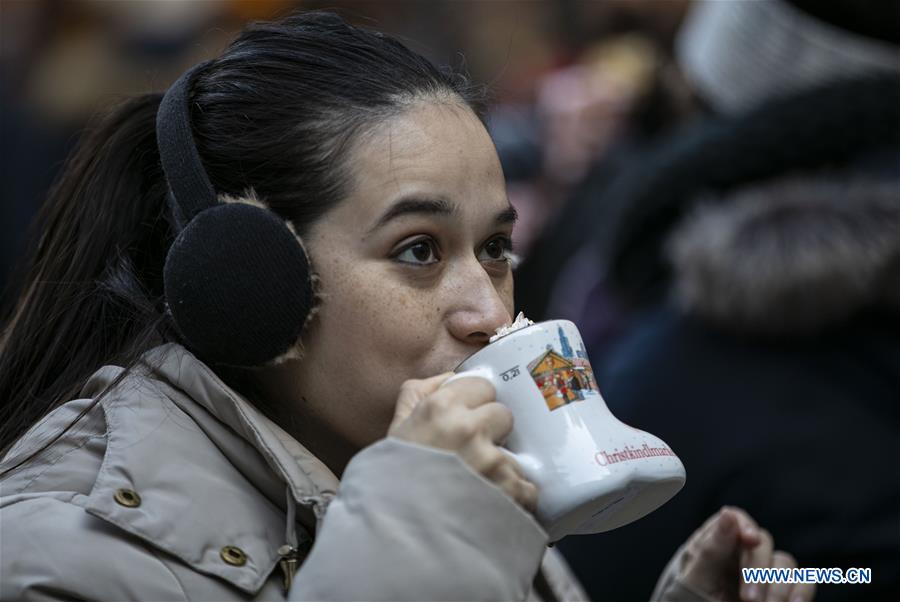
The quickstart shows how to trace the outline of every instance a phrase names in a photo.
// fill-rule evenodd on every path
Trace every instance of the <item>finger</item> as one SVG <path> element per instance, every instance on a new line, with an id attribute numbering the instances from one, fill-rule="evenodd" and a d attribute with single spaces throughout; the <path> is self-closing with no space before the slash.
<path id="1" fill-rule="evenodd" d="M 810 602 L 815 598 L 816 586 L 814 583 L 803 583 L 801 584 L 795 584 L 790 594 L 789 601 L 792 602 Z"/>
<path id="2" fill-rule="evenodd" d="M 496 472 L 493 476 L 492 481 L 496 484 L 508 495 L 524 508 L 532 513 L 536 510 L 538 497 L 538 490 L 535 484 L 521 477 L 519 472 L 514 468 L 513 463 L 509 462 L 503 464 Z"/>
<path id="3" fill-rule="evenodd" d="M 528 511 L 533 514 L 536 512 L 539 498 L 539 491 L 537 486 L 529 480 L 520 478 L 518 481 L 519 485 L 519 496 L 520 504 Z"/>
<path id="4" fill-rule="evenodd" d="M 735 514 L 727 508 L 723 508 L 704 523 L 688 541 L 685 547 L 685 561 L 682 568 L 681 577 L 684 582 L 698 591 L 711 592 L 719 590 L 721 586 L 723 575 L 731 579 L 738 559 L 739 541 L 739 523 Z M 733 590 L 737 590 L 736 583 Z"/>
<path id="5" fill-rule="evenodd" d="M 425 379 L 418 380 L 414 379 L 405 381 L 401 387 L 390 428 L 392 428 L 407 418 L 422 399 L 435 392 L 445 380 L 452 376 L 453 372 L 447 372 Z"/>
<path id="6" fill-rule="evenodd" d="M 773 583 L 769 585 L 766 602 L 790 602 L 789 596 L 792 590 L 792 584 L 788 583 Z M 797 566 L 795 559 L 789 554 L 783 551 L 779 550 L 774 552 L 771 566 L 774 568 L 793 568 Z"/>
<path id="7" fill-rule="evenodd" d="M 505 406 L 497 402 L 491 402 L 476 408 L 472 412 L 472 416 L 480 425 L 483 431 L 492 442 L 499 445 L 503 442 L 512 430 L 514 422 L 512 412 Z"/>
<path id="8" fill-rule="evenodd" d="M 741 552 L 740 568 L 770 568 L 773 558 L 773 539 L 767 530 L 759 530 L 760 541 L 754 548 L 746 548 Z M 762 583 L 747 583 L 741 580 L 740 599 L 746 602 L 759 602 L 765 599 L 768 586 Z"/>
<path id="9" fill-rule="evenodd" d="M 755 547 L 760 541 L 760 527 L 752 517 L 744 510 L 738 507 L 728 506 L 724 509 L 734 513 L 739 523 L 740 535 L 742 546 L 750 548 Z"/>
<path id="10" fill-rule="evenodd" d="M 435 393 L 437 395 L 448 395 L 461 400 L 466 407 L 473 408 L 486 404 L 496 399 L 496 392 L 494 387 L 487 379 L 473 376 L 459 379 L 452 382 L 447 385 L 442 390 Z"/>
<path id="11" fill-rule="evenodd" d="M 722 508 L 704 528 L 697 541 L 698 556 L 702 557 L 704 562 L 712 562 L 720 564 L 735 556 L 738 546 L 739 525 L 736 515 L 727 508 Z"/>
<path id="12" fill-rule="evenodd" d="M 416 380 L 414 381 L 423 395 L 427 395 L 434 392 L 449 378 L 455 374 L 451 370 L 425 379 Z"/>
<path id="13" fill-rule="evenodd" d="M 723 506 L 720 510 L 709 517 L 706 520 L 700 527 L 696 529 L 687 542 L 689 544 L 698 540 L 703 537 L 711 536 L 713 531 L 717 526 L 721 518 L 721 515 L 730 507 Z"/>

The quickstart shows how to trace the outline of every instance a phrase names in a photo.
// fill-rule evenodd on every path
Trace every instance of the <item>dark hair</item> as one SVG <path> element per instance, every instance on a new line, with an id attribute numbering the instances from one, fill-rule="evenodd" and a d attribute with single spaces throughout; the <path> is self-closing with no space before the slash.
<path id="1" fill-rule="evenodd" d="M 155 117 L 162 95 L 151 94 L 129 100 L 87 131 L 67 163 L 38 218 L 37 241 L 26 261 L 21 295 L 3 310 L 0 346 L 0 449 L 5 450 L 48 411 L 77 395 L 87 378 L 100 367 L 111 362 L 131 368 L 150 346 L 178 339 L 163 309 L 162 267 L 174 234 L 156 142 Z M 422 101 L 457 103 L 469 107 L 482 119 L 484 94 L 461 74 L 439 69 L 392 37 L 351 26 L 333 12 L 296 13 L 278 21 L 252 23 L 194 79 L 190 94 L 193 132 L 202 161 L 218 194 L 244 196 L 248 190 L 302 233 L 346 195 L 352 184 L 346 160 L 355 140 L 366 131 Z"/>

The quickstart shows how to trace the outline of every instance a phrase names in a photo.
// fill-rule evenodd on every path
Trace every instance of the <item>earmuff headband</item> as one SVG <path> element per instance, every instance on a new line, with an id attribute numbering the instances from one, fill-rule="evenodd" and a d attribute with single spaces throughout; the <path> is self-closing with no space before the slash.
<path id="1" fill-rule="evenodd" d="M 208 62 L 195 66 L 176 81 L 163 97 L 157 115 L 156 128 L 161 161 L 170 190 L 169 199 L 179 233 L 168 251 L 163 276 L 167 309 L 185 345 L 206 362 L 233 366 L 256 367 L 299 356 L 301 333 L 314 310 L 315 296 L 309 261 L 302 243 L 285 220 L 265 207 L 254 197 L 220 202 L 202 163 L 193 138 L 190 115 L 189 90 L 194 74 L 208 66 Z"/>
<path id="2" fill-rule="evenodd" d="M 204 169 L 195 144 L 191 127 L 189 97 L 190 84 L 194 75 L 205 68 L 211 61 L 206 61 L 195 66 L 181 76 L 168 90 L 162 100 L 158 110 L 156 124 L 157 139 L 162 166 L 170 189 L 177 203 L 181 218 L 186 223 L 200 212 L 217 204 L 217 198 L 213 187 Z"/>

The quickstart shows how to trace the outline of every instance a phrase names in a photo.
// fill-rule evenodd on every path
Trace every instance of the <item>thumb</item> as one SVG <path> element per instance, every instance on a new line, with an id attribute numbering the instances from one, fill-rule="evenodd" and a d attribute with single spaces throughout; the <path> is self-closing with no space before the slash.
<path id="1" fill-rule="evenodd" d="M 730 597 L 722 592 L 730 591 L 731 570 L 736 568 L 739 557 L 740 537 L 739 517 L 734 510 L 726 507 L 714 515 L 688 539 L 686 546 L 685 561 L 682 567 L 681 577 L 686 584 L 709 596 Z"/>
<path id="2" fill-rule="evenodd" d="M 735 512 L 729 509 L 723 509 L 720 513 L 712 531 L 710 539 L 710 545 L 713 549 L 721 551 L 722 555 L 727 555 L 737 550 L 740 542 L 739 535 L 740 524 L 739 519 Z"/>
<path id="3" fill-rule="evenodd" d="M 426 397 L 438 389 L 443 382 L 454 374 L 451 372 L 446 372 L 426 379 L 418 380 L 408 380 L 403 383 L 396 404 L 394 414 L 389 430 L 391 430 L 397 425 L 403 422 L 413 411 L 418 404 Z"/>

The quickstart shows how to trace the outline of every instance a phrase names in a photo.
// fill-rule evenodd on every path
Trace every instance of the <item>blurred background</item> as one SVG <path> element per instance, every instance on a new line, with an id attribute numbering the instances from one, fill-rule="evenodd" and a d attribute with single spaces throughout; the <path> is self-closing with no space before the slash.
<path id="1" fill-rule="evenodd" d="M 896 468 L 900 416 L 900 3 L 877 0 L 694 0 L 424 0 L 420 1 L 204 0 L 1 0 L 0 5 L 0 136 L 2 177 L 0 273 L 8 295 L 16 293 L 10 267 L 23 248 L 26 228 L 90 116 L 129 95 L 163 90 L 189 66 L 219 53 L 247 20 L 275 18 L 294 9 L 333 9 L 353 23 L 393 34 L 436 63 L 461 68 L 492 91 L 488 122 L 506 174 L 510 198 L 520 215 L 513 242 L 523 260 L 516 273 L 516 306 L 533 319 L 568 318 L 578 324 L 605 399 L 616 417 L 662 437 L 687 465 L 688 484 L 672 501 L 645 519 L 604 535 L 567 538 L 559 545 L 593 600 L 646 600 L 667 559 L 701 522 L 724 504 L 743 506 L 805 567 L 872 567 L 872 586 L 821 586 L 818 600 L 897 600 L 900 587 L 900 474 Z"/>
<path id="2" fill-rule="evenodd" d="M 295 9 L 333 8 L 352 22 L 394 34 L 434 62 L 468 70 L 475 81 L 489 83 L 495 100 L 491 119 L 511 185 L 511 195 L 523 218 L 516 234 L 523 251 L 552 212 L 560 206 L 569 188 L 582 177 L 592 159 L 629 136 L 653 137 L 686 111 L 676 89 L 670 59 L 672 39 L 688 2 L 684 0 L 585 1 L 369 0 L 320 2 L 311 0 L 3 0 L 0 9 L 2 124 L 3 247 L 0 268 L 4 283 L 23 242 L 23 232 L 67 153 L 90 116 L 128 95 L 164 90 L 188 66 L 218 54 L 247 20 L 273 18 Z"/>

